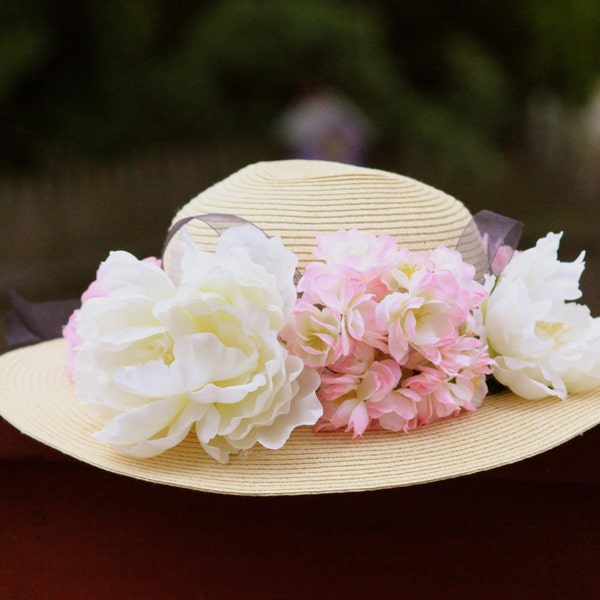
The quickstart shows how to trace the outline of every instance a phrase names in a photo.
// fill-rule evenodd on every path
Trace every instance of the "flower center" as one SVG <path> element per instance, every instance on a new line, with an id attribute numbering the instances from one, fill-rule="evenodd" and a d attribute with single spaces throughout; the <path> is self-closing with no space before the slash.
<path id="1" fill-rule="evenodd" d="M 543 321 L 538 322 L 536 327 L 544 333 L 549 337 L 555 338 L 564 333 L 568 329 L 564 323 L 556 321 L 553 322 Z"/>

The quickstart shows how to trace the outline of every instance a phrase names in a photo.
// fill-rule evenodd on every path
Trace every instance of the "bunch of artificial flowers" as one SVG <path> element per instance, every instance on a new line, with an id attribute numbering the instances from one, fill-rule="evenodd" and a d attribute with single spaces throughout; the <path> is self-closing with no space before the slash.
<path id="1" fill-rule="evenodd" d="M 475 281 L 475 269 L 456 251 L 441 246 L 427 253 L 398 248 L 394 238 L 352 230 L 318 237 L 315 255 L 296 287 L 294 280 L 297 258 L 276 238 L 270 239 L 250 224 L 225 230 L 214 253 L 203 252 L 184 234 L 174 249 L 166 271 L 156 259 L 139 260 L 125 252 L 110 253 L 65 329 L 68 346 L 68 367 L 78 396 L 105 424 L 95 437 L 124 453 L 142 457 L 154 456 L 181 442 L 193 429 L 202 447 L 219 462 L 258 443 L 273 450 L 283 446 L 296 426 L 314 425 L 317 431 L 343 429 L 360 436 L 373 427 L 402 432 L 481 405 L 487 393 L 486 378 L 491 374 L 519 395 L 533 399 L 552 395 L 565 399 L 568 393 L 587 390 L 600 384 L 600 321 L 591 317 L 588 307 L 570 302 L 580 297 L 579 280 L 584 267 L 583 255 L 570 264 L 557 259 L 560 235 L 549 234 L 528 251 L 499 255 L 501 264 L 482 282 Z"/>

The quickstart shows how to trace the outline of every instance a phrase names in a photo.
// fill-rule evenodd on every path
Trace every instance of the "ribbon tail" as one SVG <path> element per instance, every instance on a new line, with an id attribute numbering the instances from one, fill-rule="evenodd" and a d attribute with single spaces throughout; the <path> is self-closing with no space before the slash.
<path id="1" fill-rule="evenodd" d="M 166 251 L 171 241 L 180 229 L 193 220 L 198 220 L 203 222 L 214 230 L 218 235 L 222 235 L 224 231 L 232 227 L 246 224 L 250 224 L 267 236 L 263 230 L 253 223 L 241 217 L 235 215 L 223 213 L 207 213 L 209 214 L 196 215 L 185 217 L 179 220 L 172 225 L 168 232 L 163 246 L 162 259 L 164 265 Z M 296 285 L 303 275 L 297 269 L 294 278 L 294 282 Z"/>
<path id="2" fill-rule="evenodd" d="M 14 309 L 6 315 L 6 339 L 8 348 L 12 349 L 36 343 L 61 337 L 63 328 L 67 323 L 72 312 L 80 307 L 81 302 L 77 299 L 60 300 L 32 303 L 10 289 L 9 296 Z"/>
<path id="3" fill-rule="evenodd" d="M 486 210 L 482 210 L 474 215 L 464 230 L 457 244 L 456 248 L 466 260 L 476 267 L 476 279 L 482 281 L 486 273 L 498 275 L 511 258 L 519 243 L 523 229 L 523 223 L 514 219 Z"/>
<path id="4" fill-rule="evenodd" d="M 163 260 L 167 248 L 173 238 L 180 229 L 193 220 L 198 220 L 203 222 L 210 227 L 220 236 L 225 230 L 238 225 L 250 224 L 256 227 L 253 223 L 235 215 L 219 213 L 209 213 L 201 215 L 195 215 L 183 218 L 174 223 L 168 231 L 163 247 Z"/>
<path id="5" fill-rule="evenodd" d="M 521 237 L 524 226 L 522 222 L 487 210 L 483 210 L 475 214 L 473 218 L 481 234 L 487 252 L 488 262 L 488 272 L 497 276 L 510 260 L 517 247 Z"/>

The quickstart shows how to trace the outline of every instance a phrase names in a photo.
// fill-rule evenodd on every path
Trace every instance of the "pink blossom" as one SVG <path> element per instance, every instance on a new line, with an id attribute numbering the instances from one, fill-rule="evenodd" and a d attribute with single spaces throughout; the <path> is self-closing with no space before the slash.
<path id="1" fill-rule="evenodd" d="M 380 273 L 388 268 L 390 258 L 397 250 L 395 239 L 388 235 L 381 235 L 377 236 L 371 233 L 357 230 L 341 230 L 329 235 L 317 234 L 317 247 L 314 255 L 326 262 L 362 274 L 364 278 L 374 273 Z"/>
<path id="2" fill-rule="evenodd" d="M 372 295 L 367 292 L 365 283 L 356 279 L 348 279 L 323 273 L 315 274 L 315 269 L 309 269 L 310 265 L 307 269 L 309 275 L 305 275 L 302 288 L 305 292 L 302 296 L 302 300 L 327 307 L 340 316 L 340 334 L 342 354 L 346 356 L 352 353 L 355 342 L 364 341 L 376 347 L 384 349 L 385 345 L 382 340 L 384 332 L 379 329 L 375 318 L 376 303 Z"/>
<path id="3" fill-rule="evenodd" d="M 492 274 L 498 276 L 504 269 L 510 261 L 514 255 L 518 254 L 518 251 L 516 251 L 510 246 L 506 245 L 502 245 L 498 250 L 493 258 L 491 263 L 490 270 Z"/>
<path id="4" fill-rule="evenodd" d="M 421 396 L 412 390 L 405 388 L 400 388 L 393 391 L 389 394 L 381 401 L 377 403 L 372 403 L 369 407 L 369 413 L 372 419 L 377 420 L 380 427 L 387 430 L 399 432 L 400 431 L 408 431 L 417 425 L 418 404 L 421 400 Z"/>
<path id="5" fill-rule="evenodd" d="M 375 359 L 376 350 L 370 345 L 364 342 L 355 342 L 352 353 L 346 356 L 342 356 L 336 361 L 328 365 L 328 369 L 334 373 L 343 374 L 361 375 L 368 369 Z"/>
<path id="6" fill-rule="evenodd" d="M 333 269 L 340 276 L 346 279 L 356 279 L 364 284 L 367 292 L 377 297 L 381 297 L 386 292 L 386 287 L 380 276 L 388 270 L 390 261 L 397 251 L 396 241 L 390 236 L 386 235 L 377 236 L 371 233 L 357 230 L 341 230 L 333 234 L 327 235 L 317 235 L 317 247 L 315 251 L 315 256 L 323 260 L 328 269 Z"/>
<path id="7" fill-rule="evenodd" d="M 489 266 L 489 271 L 492 275 L 497 276 L 501 273 L 508 264 L 514 255 L 518 253 L 511 245 L 500 245 L 496 250 L 495 254 L 491 258 L 491 263 Z M 489 234 L 485 231 L 482 237 L 483 246 L 486 248 L 489 255 L 490 247 Z"/>
<path id="8" fill-rule="evenodd" d="M 67 341 L 67 346 L 65 351 L 66 359 L 66 371 L 69 378 L 73 380 L 74 363 L 78 348 L 83 341 L 81 337 L 78 333 L 78 318 L 80 310 L 78 309 L 71 314 L 67 323 L 63 330 L 63 336 Z"/>
<path id="9" fill-rule="evenodd" d="M 467 371 L 484 374 L 491 374 L 495 362 L 489 356 L 487 345 L 483 340 L 473 336 L 461 336 L 440 345 L 440 359 L 437 364 L 442 370 L 450 376 L 458 376 L 463 372 Z"/>
<path id="10" fill-rule="evenodd" d="M 360 382 L 360 375 L 349 373 L 335 373 L 328 370 L 321 371 L 321 385 L 317 393 L 320 400 L 324 402 L 329 402 L 350 397 L 357 398 L 356 390 Z"/>
<path id="11" fill-rule="evenodd" d="M 386 360 L 373 362 L 362 378 L 357 390 L 358 397 L 366 402 L 373 403 L 379 402 L 388 396 L 395 388 L 398 384 L 402 374 L 400 365 L 393 360 L 389 359 L 384 359 Z"/>
<path id="12" fill-rule="evenodd" d="M 299 301 L 295 306 L 286 324 L 280 334 L 281 338 L 286 342 L 288 351 L 301 358 L 306 365 L 316 368 L 323 367 L 336 361 L 341 355 L 340 319 L 338 314 L 328 307 L 321 309 L 314 305 L 304 301 Z"/>
<path id="13" fill-rule="evenodd" d="M 318 393 L 319 397 L 327 404 L 335 404 L 334 400 L 341 400 L 333 411 L 330 405 L 321 419 L 322 424 L 326 429 L 328 423 L 336 428 L 345 426 L 347 431 L 353 431 L 355 436 L 363 434 L 371 421 L 370 412 L 370 407 L 386 399 L 392 392 L 398 384 L 401 376 L 401 368 L 395 361 L 388 359 L 379 362 L 373 362 L 364 374 L 360 376 L 346 374 L 342 375 L 335 374 L 323 376 L 321 389 Z"/>
<path id="14" fill-rule="evenodd" d="M 362 435 L 369 425 L 370 420 L 365 403 L 356 398 L 349 398 L 338 404 L 332 402 L 323 404 L 323 416 L 315 426 L 315 431 L 332 431 L 344 427 L 346 431 L 354 431 L 355 436 Z"/>
<path id="15" fill-rule="evenodd" d="M 464 302 L 457 282 L 449 272 L 425 273 L 413 276 L 407 293 L 395 292 L 385 297 L 377 307 L 376 318 L 378 326 L 382 328 L 387 327 L 389 352 L 400 363 L 405 362 L 411 347 L 418 350 L 431 360 L 439 359 L 439 344 L 456 336 L 461 323 L 467 318 L 468 307 Z"/>
<path id="16" fill-rule="evenodd" d="M 425 270 L 432 271 L 433 265 L 428 255 L 424 253 L 412 252 L 407 249 L 400 249 L 394 257 L 389 269 L 383 273 L 382 278 L 390 292 L 398 291 L 405 292 L 409 290 L 411 277 L 416 273 Z"/>
<path id="17" fill-rule="evenodd" d="M 476 270 L 474 266 L 464 261 L 461 254 L 457 251 L 451 250 L 442 245 L 431 252 L 431 259 L 435 266 L 435 271 L 439 273 L 445 271 L 451 273 L 454 279 L 457 283 L 461 291 L 461 295 L 470 309 L 478 307 L 487 296 L 484 286 L 475 280 Z"/>
<path id="18" fill-rule="evenodd" d="M 320 337 L 319 363 L 321 384 L 318 395 L 324 407 L 323 416 L 317 426 L 318 430 L 344 429 L 360 436 L 366 429 L 379 427 L 394 431 L 406 431 L 464 410 L 474 410 L 480 405 L 487 390 L 485 379 L 494 363 L 488 354 L 480 307 L 487 294 L 486 288 L 474 280 L 475 268 L 463 261 L 459 253 L 441 246 L 426 254 L 397 248 L 392 238 L 352 231 L 319 237 L 316 255 L 323 260 L 308 264 L 298 288 L 302 296 L 297 305 L 310 314 L 326 314 L 338 324 L 339 339 Z M 302 339 L 307 349 L 306 325 L 292 319 L 287 340 Z M 315 364 L 314 354 L 304 360 L 307 365 Z"/>
<path id="19" fill-rule="evenodd" d="M 403 382 L 403 386 L 419 394 L 421 399 L 416 405 L 418 414 L 417 419 L 420 426 L 457 413 L 462 409 L 471 410 L 478 408 L 487 392 L 487 386 L 484 373 L 469 371 L 463 373 L 457 377 L 450 377 L 444 371 L 433 366 L 423 368 L 421 372 L 408 378 Z"/>

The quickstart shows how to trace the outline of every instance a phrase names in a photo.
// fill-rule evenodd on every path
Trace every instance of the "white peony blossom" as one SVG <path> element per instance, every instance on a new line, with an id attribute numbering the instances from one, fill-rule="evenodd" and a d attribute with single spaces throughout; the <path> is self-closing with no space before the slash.
<path id="1" fill-rule="evenodd" d="M 580 297 L 579 280 L 584 268 L 583 253 L 572 263 L 560 262 L 557 255 L 561 234 L 550 234 L 538 241 L 535 247 L 515 255 L 496 280 L 493 290 L 484 305 L 485 325 L 490 352 L 497 363 L 493 376 L 518 395 L 530 399 L 537 399 L 551 395 L 564 399 L 568 393 L 588 390 L 600 384 L 600 319 L 593 319 L 587 306 L 566 302 Z"/>
<path id="2" fill-rule="evenodd" d="M 295 426 L 315 424 L 323 411 L 315 393 L 320 379 L 314 370 L 304 368 L 302 360 L 288 353 L 278 337 L 297 296 L 293 281 L 296 259 L 277 238 L 270 239 L 250 225 L 229 229 L 220 237 L 215 254 L 200 251 L 186 235 L 173 250 L 168 274 L 151 262 L 140 261 L 126 252 L 113 252 L 102 266 L 94 286 L 95 296 L 84 302 L 77 316 L 78 345 L 75 349 L 73 376 L 78 397 L 105 423 L 95 438 L 115 447 L 116 451 L 139 457 L 152 457 L 181 442 L 192 428 L 204 449 L 219 462 L 227 462 L 229 455 L 258 443 L 275 450 L 285 443 Z"/>

